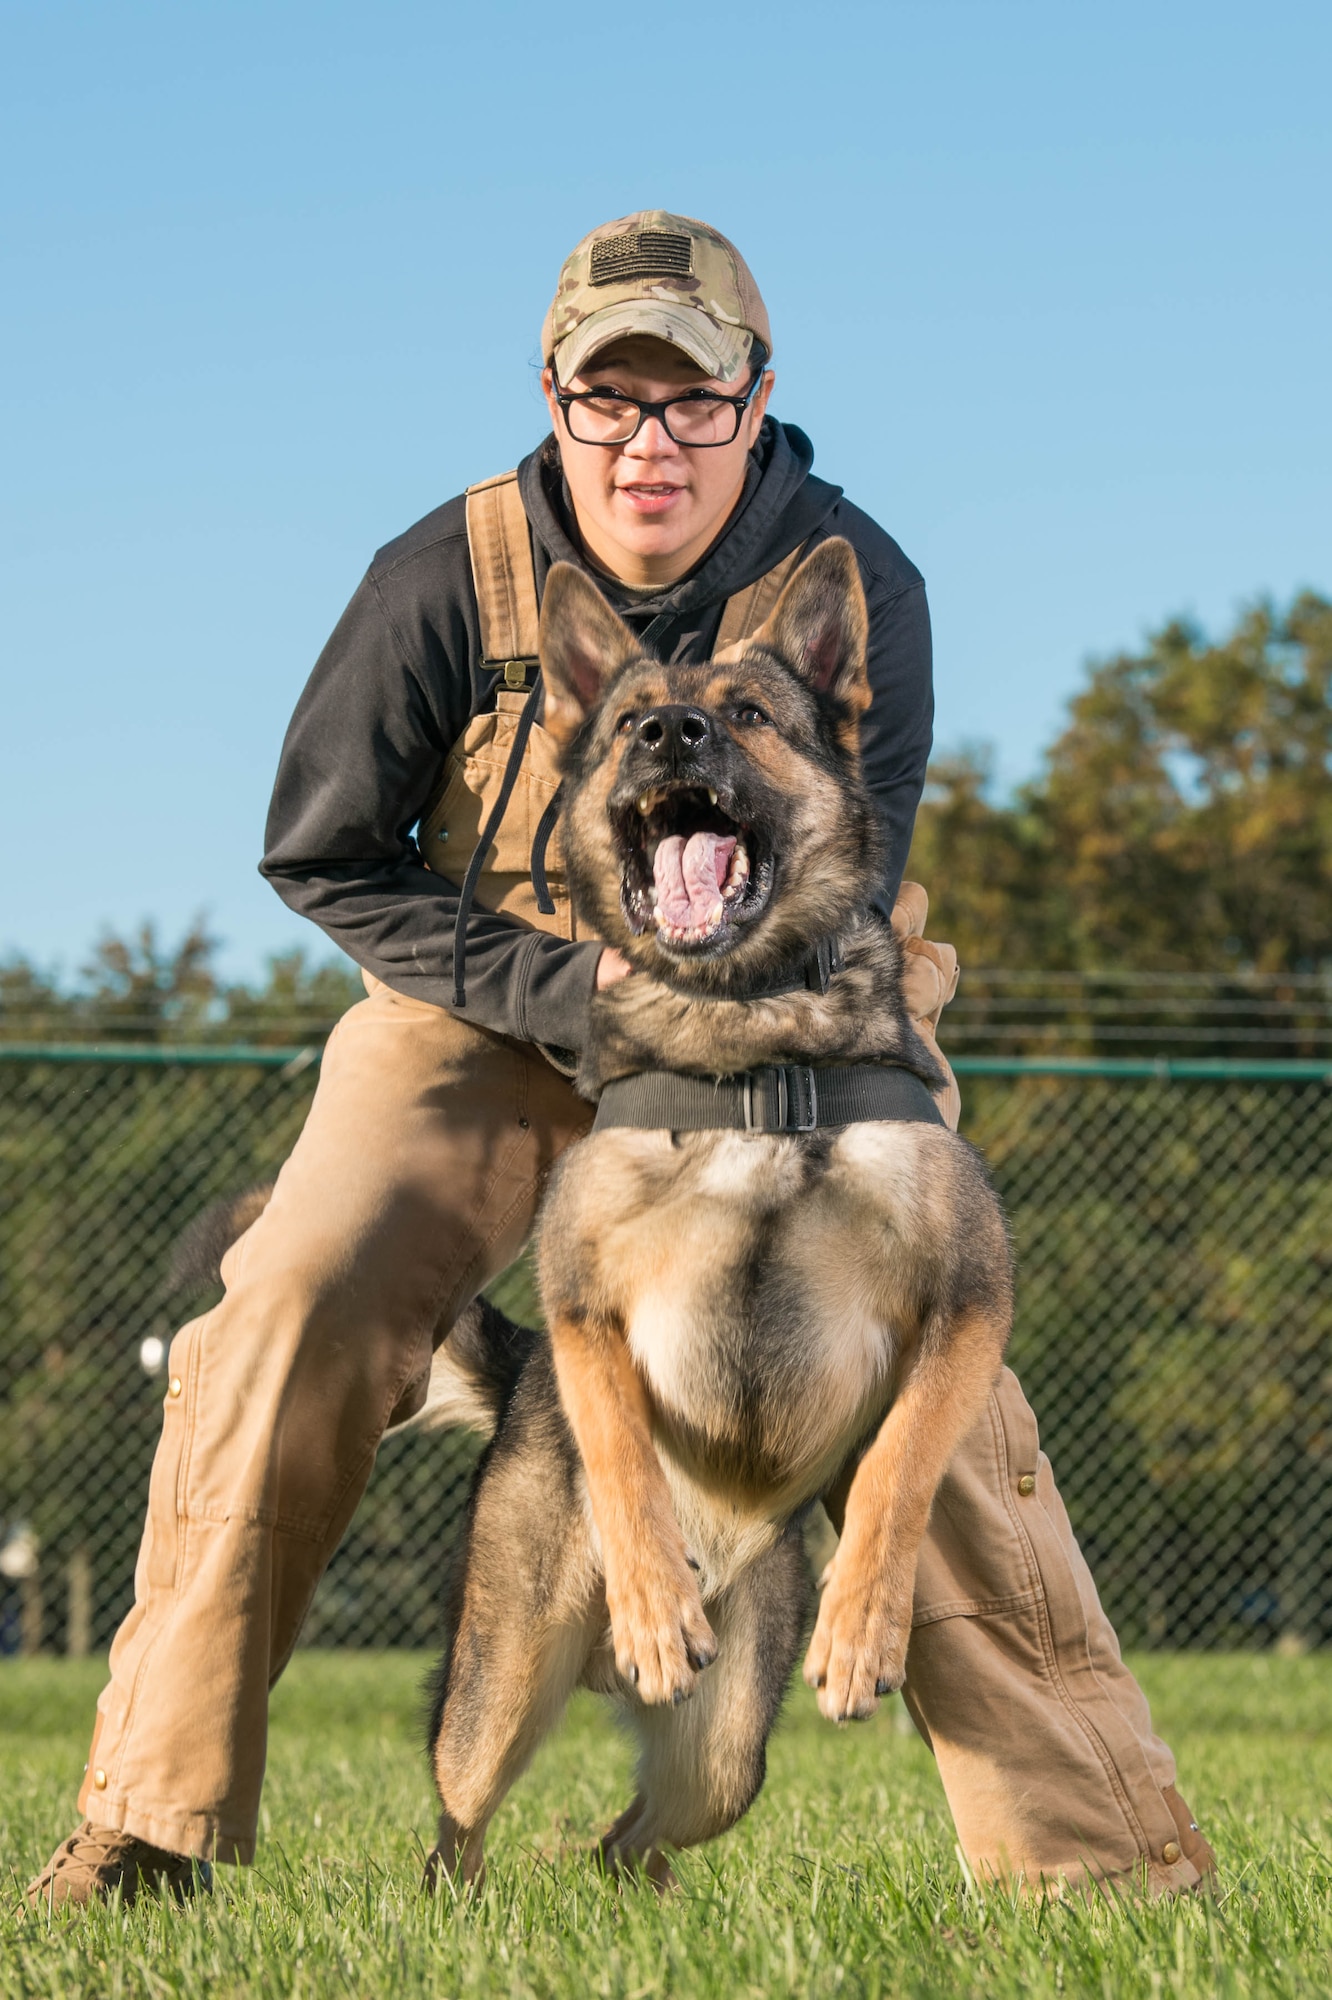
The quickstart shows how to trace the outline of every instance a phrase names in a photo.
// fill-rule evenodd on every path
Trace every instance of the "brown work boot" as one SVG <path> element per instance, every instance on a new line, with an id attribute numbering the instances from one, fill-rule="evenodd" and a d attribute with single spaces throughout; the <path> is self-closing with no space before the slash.
<path id="1" fill-rule="evenodd" d="M 44 1870 L 28 1886 L 25 1893 L 28 1906 L 35 1910 L 107 1900 L 118 1887 L 126 1907 L 143 1891 L 168 1892 L 180 1902 L 197 1891 L 212 1891 L 212 1868 L 208 1862 L 166 1851 L 125 1832 L 97 1827 L 86 1819 L 56 1851 Z"/>

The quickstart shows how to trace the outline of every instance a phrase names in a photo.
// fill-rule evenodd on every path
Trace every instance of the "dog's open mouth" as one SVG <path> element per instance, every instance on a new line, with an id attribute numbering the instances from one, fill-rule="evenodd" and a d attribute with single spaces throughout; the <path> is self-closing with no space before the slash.
<path id="1" fill-rule="evenodd" d="M 772 858 L 762 852 L 753 827 L 734 815 L 712 787 L 676 783 L 645 790 L 621 816 L 619 828 L 624 856 L 621 895 L 626 918 L 637 935 L 655 927 L 659 943 L 672 949 L 692 952 L 724 946 L 736 924 L 753 920 L 767 903 L 772 877 Z"/>

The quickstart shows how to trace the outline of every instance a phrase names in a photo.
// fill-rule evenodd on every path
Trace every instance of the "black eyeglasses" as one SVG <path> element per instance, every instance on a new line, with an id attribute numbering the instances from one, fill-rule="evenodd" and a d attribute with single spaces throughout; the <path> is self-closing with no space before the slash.
<path id="1" fill-rule="evenodd" d="M 571 392 L 561 388 L 552 363 L 551 370 L 555 395 L 571 437 L 583 443 L 615 448 L 632 440 L 649 417 L 657 419 L 675 444 L 694 449 L 728 446 L 738 436 L 742 417 L 764 378 L 761 368 L 743 395 L 729 398 L 701 388 L 658 402 L 638 401 L 607 385 L 591 391 Z"/>

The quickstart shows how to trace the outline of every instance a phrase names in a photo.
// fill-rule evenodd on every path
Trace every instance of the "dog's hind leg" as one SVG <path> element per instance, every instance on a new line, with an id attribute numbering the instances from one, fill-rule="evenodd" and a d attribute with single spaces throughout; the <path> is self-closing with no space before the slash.
<path id="1" fill-rule="evenodd" d="M 637 1797 L 604 1836 L 598 1851 L 609 1869 L 640 1872 L 662 1889 L 675 1880 L 664 1849 L 689 1847 L 721 1834 L 737 1822 L 760 1791 L 766 1771 L 766 1743 L 789 1683 L 805 1624 L 810 1584 L 800 1532 L 794 1528 L 707 1607 L 720 1644 L 717 1661 L 689 1700 L 671 1709 L 635 1704 L 630 1717 L 641 1744 Z"/>
<path id="2" fill-rule="evenodd" d="M 481 1875 L 486 1830 L 498 1806 L 560 1715 L 605 1624 L 604 1600 L 576 1460 L 556 1399 L 547 1357 L 530 1368 L 479 1476 L 451 1595 L 449 1644 L 440 1674 L 431 1744 L 432 1764 L 442 1806 L 438 1840 L 426 1864 L 425 1885 L 432 1890 L 441 1875 L 474 1884 Z"/>
<path id="3" fill-rule="evenodd" d="M 432 1890 L 441 1875 L 475 1885 L 482 1875 L 485 1836 L 493 1815 L 545 1736 L 555 1726 L 581 1673 L 596 1630 L 594 1621 L 529 1625 L 518 1608 L 513 1621 L 502 1629 L 466 1617 L 457 1637 L 467 1663 L 458 1662 L 433 1750 L 434 1774 L 442 1803 L 436 1844 L 426 1863 L 425 1882 Z M 604 1610 L 597 1604 L 598 1620 L 604 1620 Z"/>

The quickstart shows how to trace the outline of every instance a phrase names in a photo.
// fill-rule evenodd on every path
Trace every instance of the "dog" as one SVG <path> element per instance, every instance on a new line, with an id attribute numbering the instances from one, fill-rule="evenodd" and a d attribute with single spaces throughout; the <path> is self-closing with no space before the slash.
<path id="1" fill-rule="evenodd" d="M 917 1551 L 940 1478 L 989 1394 L 1011 1327 L 1012 1268 L 1005 1219 L 979 1156 L 932 1111 L 942 1074 L 905 1015 L 900 945 L 870 901 L 882 867 L 880 825 L 859 769 L 858 724 L 868 703 L 866 602 L 852 549 L 834 538 L 805 558 L 756 637 L 699 666 L 654 661 L 579 570 L 552 567 L 539 621 L 546 724 L 561 752 L 565 868 L 581 922 L 629 958 L 634 973 L 595 995 L 577 1085 L 604 1108 L 645 1076 L 704 1103 L 776 1077 L 804 1096 L 747 1130 L 602 1121 L 556 1165 L 538 1223 L 537 1268 L 548 1333 L 525 1333 L 484 1301 L 469 1309 L 437 1355 L 429 1417 L 468 1421 L 490 1433 L 447 1589 L 447 1644 L 435 1685 L 429 1744 L 442 1810 L 426 1878 L 476 1882 L 491 1816 L 579 1684 L 607 1694 L 625 1710 L 640 1743 L 637 1794 L 599 1844 L 607 1866 L 670 1881 L 669 1855 L 734 1826 L 763 1784 L 766 1745 L 807 1628 L 811 1593 L 801 1526 L 820 1495 L 842 1522 L 803 1669 L 829 1719 L 864 1718 L 903 1681 Z M 848 1064 L 916 1092 L 909 1114 L 820 1123 L 812 1104 Z"/>

